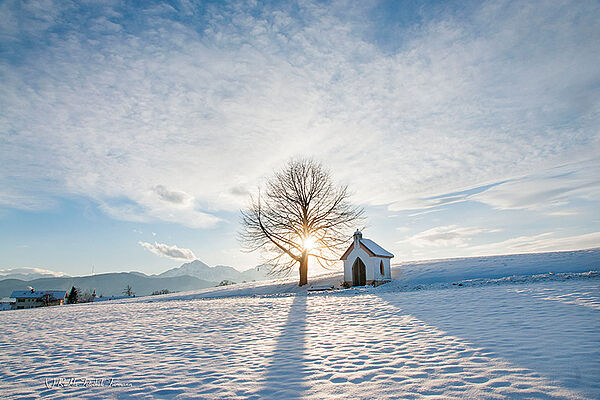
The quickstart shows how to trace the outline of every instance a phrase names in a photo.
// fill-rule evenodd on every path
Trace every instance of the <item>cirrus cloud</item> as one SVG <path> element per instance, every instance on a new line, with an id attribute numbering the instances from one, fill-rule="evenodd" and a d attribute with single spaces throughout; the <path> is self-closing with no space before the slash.
<path id="1" fill-rule="evenodd" d="M 535 235 L 514 237 L 500 242 L 491 243 L 472 247 L 473 254 L 486 255 L 492 255 L 522 253 L 545 252 L 554 251 L 577 250 L 596 248 L 600 247 L 600 232 L 592 232 L 579 235 L 565 236 L 556 235 L 556 232 L 547 232 Z"/>
<path id="2" fill-rule="evenodd" d="M 3 83 L 0 87 L 0 202 L 7 207 L 44 207 L 48 198 L 77 195 L 93 198 L 111 217 L 135 221 L 161 220 L 196 227 L 209 227 L 218 222 L 213 211 L 234 210 L 245 204 L 245 188 L 255 187 L 266 174 L 292 156 L 308 154 L 327 161 L 336 176 L 357 188 L 356 201 L 368 205 L 394 204 L 391 209 L 419 208 L 421 198 L 428 207 L 461 202 L 462 196 L 437 196 L 536 172 L 572 160 L 582 160 L 598 153 L 598 87 L 600 56 L 595 50 L 600 39 L 600 5 L 592 1 L 513 3 L 483 2 L 465 15 L 431 12 L 430 17 L 402 29 L 402 38 L 370 16 L 374 7 L 368 2 L 350 7 L 347 1 L 258 4 L 237 1 L 207 5 L 191 2 L 178 11 L 168 4 L 110 3 L 94 6 L 83 3 L 50 2 L 34 4 L 6 0 L 0 7 L 0 75 Z M 489 192 L 488 202 L 513 206 Z M 395 46 L 383 46 L 375 39 L 385 36 Z"/>
<path id="3" fill-rule="evenodd" d="M 588 161 L 555 168 L 541 173 L 507 181 L 469 197 L 468 199 L 488 204 L 497 209 L 525 209 L 534 210 L 547 209 L 567 204 L 574 199 L 600 200 L 600 159 L 593 159 Z"/>
<path id="4" fill-rule="evenodd" d="M 456 247 L 467 247 L 472 237 L 479 234 L 498 232 L 498 229 L 487 229 L 472 227 L 462 227 L 455 225 L 449 225 L 432 228 L 417 234 L 399 243 L 409 243 L 414 246 L 419 247 L 427 247 L 431 246 L 436 247 L 447 247 L 451 246 Z"/>

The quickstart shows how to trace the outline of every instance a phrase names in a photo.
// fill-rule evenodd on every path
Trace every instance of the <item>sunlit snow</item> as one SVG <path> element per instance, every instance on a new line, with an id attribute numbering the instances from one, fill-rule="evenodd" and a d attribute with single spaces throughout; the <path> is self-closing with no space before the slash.
<path id="1" fill-rule="evenodd" d="M 406 289 L 409 282 L 400 280 L 375 288 L 355 288 L 330 292 L 277 294 L 279 289 L 292 288 L 291 283 L 254 283 L 254 290 L 264 295 L 248 296 L 253 285 L 215 289 L 192 293 L 139 298 L 132 300 L 1 312 L 2 328 L 0 335 L 0 393 L 10 398 L 119 398 L 286 399 L 499 398 L 600 398 L 600 281 L 598 273 L 556 274 L 474 281 L 473 286 L 436 283 Z M 469 278 L 468 270 L 466 262 L 462 278 Z M 320 281 L 334 280 L 334 273 Z"/>

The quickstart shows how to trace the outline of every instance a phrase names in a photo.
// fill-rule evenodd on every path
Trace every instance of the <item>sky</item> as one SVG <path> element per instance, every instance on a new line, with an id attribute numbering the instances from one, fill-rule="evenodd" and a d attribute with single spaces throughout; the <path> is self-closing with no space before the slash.
<path id="1" fill-rule="evenodd" d="M 240 212 L 267 177 L 293 157 L 310 157 L 324 163 L 337 183 L 349 186 L 354 204 L 364 207 L 368 220 L 362 233 L 396 255 L 394 261 L 579 249 L 600 247 L 600 4 L 596 1 L 358 1 L 234 1 L 230 2 L 158 1 L 7 1 L 0 2 L 0 268 L 37 267 L 73 275 L 132 270 L 155 274 L 197 258 L 210 265 L 229 265 L 242 270 L 261 264 L 261 254 L 242 252 L 238 239 Z"/>

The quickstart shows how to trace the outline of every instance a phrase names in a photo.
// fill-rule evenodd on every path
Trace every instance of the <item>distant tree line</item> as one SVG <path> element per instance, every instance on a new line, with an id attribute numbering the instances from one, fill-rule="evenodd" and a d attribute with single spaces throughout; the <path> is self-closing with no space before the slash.
<path id="1" fill-rule="evenodd" d="M 158 290 L 151 293 L 151 295 L 160 295 L 172 293 L 172 292 L 167 289 L 161 289 L 163 290 Z"/>
<path id="2" fill-rule="evenodd" d="M 95 296 L 95 292 L 93 293 L 88 290 L 84 291 L 80 288 L 73 286 L 72 287 L 67 297 L 66 304 L 72 304 L 92 302 Z M 123 295 L 130 297 L 135 297 L 136 295 L 133 289 L 129 284 L 122 291 Z M 157 290 L 151 293 L 151 295 L 160 295 L 174 293 L 168 289 L 163 289 L 161 290 Z M 233 282 L 225 281 L 228 284 L 233 284 Z M 99 297 L 103 297 L 101 294 Z"/>

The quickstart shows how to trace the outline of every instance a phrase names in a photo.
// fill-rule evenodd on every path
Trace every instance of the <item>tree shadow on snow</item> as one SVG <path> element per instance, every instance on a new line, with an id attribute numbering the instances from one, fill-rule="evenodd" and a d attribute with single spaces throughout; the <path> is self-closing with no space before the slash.
<path id="1" fill-rule="evenodd" d="M 274 351 L 269 361 L 259 393 L 260 398 L 287 399 L 300 399 L 308 387 L 305 382 L 305 377 L 308 373 L 305 363 L 307 304 L 307 295 L 296 295 L 292 303 L 285 323 L 277 339 Z"/>

